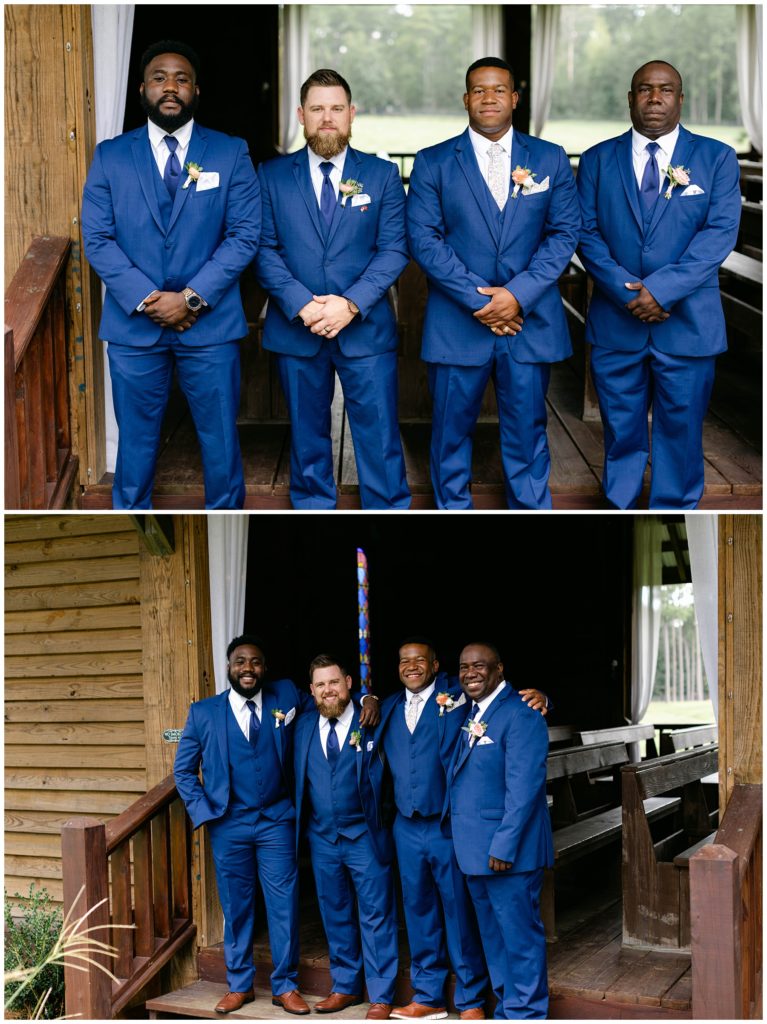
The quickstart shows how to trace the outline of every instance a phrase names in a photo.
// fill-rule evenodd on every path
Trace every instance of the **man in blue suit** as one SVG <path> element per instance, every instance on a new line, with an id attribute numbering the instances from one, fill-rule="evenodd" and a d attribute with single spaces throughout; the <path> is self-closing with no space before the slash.
<path id="1" fill-rule="evenodd" d="M 413 256 L 428 277 L 429 291 L 423 333 L 422 357 L 427 363 L 433 410 L 430 466 L 436 504 L 441 509 L 473 508 L 470 490 L 473 437 L 487 381 L 492 377 L 497 398 L 505 492 L 509 508 L 551 508 L 545 399 L 551 364 L 571 355 L 571 344 L 557 283 L 577 245 L 580 217 L 572 172 L 563 148 L 512 130 L 512 115 L 518 101 L 512 70 L 506 62 L 489 56 L 474 63 L 467 71 L 464 104 L 469 116 L 469 128 L 460 136 L 419 152 L 413 166 L 407 204 L 408 239 Z"/>
<path id="2" fill-rule="evenodd" d="M 333 656 L 319 655 L 310 665 L 311 689 L 318 713 L 304 715 L 297 724 L 295 740 L 296 808 L 299 822 L 306 826 L 320 910 L 328 943 L 332 989 L 328 997 L 315 1005 L 316 1013 L 334 1014 L 362 1002 L 363 980 L 371 1003 L 365 1019 L 389 1019 L 398 966 L 397 920 L 391 864 L 393 849 L 382 801 L 383 758 L 373 747 L 372 733 L 362 726 L 356 706 L 351 697 L 351 678 Z"/>
<path id="3" fill-rule="evenodd" d="M 348 144 L 355 112 L 348 83 L 335 71 L 324 69 L 314 72 L 302 86 L 298 116 L 308 145 L 298 153 L 278 158 L 258 167 L 264 205 L 264 227 L 257 265 L 257 278 L 270 295 L 264 330 L 264 347 L 275 353 L 291 420 L 291 499 L 294 509 L 334 509 L 337 495 L 333 474 L 330 412 L 336 372 L 341 382 L 355 450 L 362 508 L 407 508 L 410 502 L 397 417 L 397 330 L 387 293 L 408 262 L 404 220 L 404 192 L 395 164 L 354 150 Z"/>
<path id="4" fill-rule="evenodd" d="M 274 969 L 271 976 L 272 1002 L 291 1014 L 308 1014 L 310 1009 L 297 991 L 298 937 L 298 881 L 296 861 L 296 818 L 294 800 L 293 745 L 297 718 L 315 703 L 289 680 L 266 680 L 267 667 L 261 641 L 247 634 L 233 639 L 227 648 L 229 690 L 192 704 L 173 766 L 176 784 L 195 829 L 206 823 L 210 837 L 219 894 L 225 918 L 224 948 L 229 990 L 215 1008 L 218 1013 L 234 1012 L 253 999 L 256 874 L 263 893 Z M 377 724 L 379 710 L 375 707 L 362 712 Z M 205 780 L 201 782 L 198 775 L 201 766 Z"/>
<path id="5" fill-rule="evenodd" d="M 666 61 L 651 61 L 634 72 L 628 99 L 632 129 L 623 135 L 594 146 L 581 156 L 577 181 L 583 219 L 579 253 L 595 284 L 585 328 L 587 340 L 592 343 L 591 366 L 604 427 L 605 457 L 602 486 L 611 505 L 624 510 L 637 506 L 649 453 L 647 411 L 652 403 L 652 475 L 648 507 L 659 509 L 694 509 L 704 490 L 702 426 L 713 384 L 716 355 L 726 349 L 726 333 L 718 282 L 718 269 L 736 243 L 741 207 L 738 164 L 734 149 L 717 141 L 692 134 L 679 124 L 684 96 L 680 74 Z"/>
<path id="6" fill-rule="evenodd" d="M 259 184 L 244 141 L 202 127 L 193 120 L 199 96 L 197 55 L 183 43 L 165 40 L 150 47 L 142 57 L 141 101 L 149 124 L 98 145 L 83 192 L 82 221 L 85 254 L 107 289 L 99 333 L 107 341 L 115 411 L 120 434 L 113 488 L 114 509 L 150 509 L 162 421 L 175 368 L 194 421 L 201 446 L 207 508 L 242 508 L 244 485 L 236 421 L 240 388 L 239 342 L 248 332 L 239 292 L 239 276 L 256 256 L 260 227 Z"/>
<path id="7" fill-rule="evenodd" d="M 478 919 L 490 977 L 497 1000 L 495 1019 L 546 1018 L 548 1009 L 545 933 L 540 915 L 540 895 L 544 868 L 553 866 L 553 846 L 546 797 L 546 763 L 549 739 L 544 721 L 504 682 L 502 662 L 495 646 L 473 642 L 461 652 L 459 668 L 460 687 L 473 702 L 448 772 L 449 791 L 443 814 L 450 819 L 457 861 L 466 878 Z"/>
<path id="8" fill-rule="evenodd" d="M 399 650 L 399 678 L 405 689 L 386 698 L 381 707 L 381 721 L 375 733 L 376 744 L 382 746 L 394 785 L 394 798 L 397 810 L 393 831 L 397 853 L 411 960 L 412 1003 L 392 1009 L 393 1019 L 439 1019 L 447 1016 L 445 990 L 451 963 L 456 976 L 455 1003 L 461 1019 L 484 1019 L 487 976 L 475 914 L 464 877 L 457 864 L 449 829 L 442 829 L 440 820 L 445 800 L 448 769 L 470 705 L 456 683 L 440 672 L 435 648 L 427 638 L 415 636 L 404 640 Z M 533 689 L 519 692 L 521 698 L 546 715 L 547 696 Z"/>

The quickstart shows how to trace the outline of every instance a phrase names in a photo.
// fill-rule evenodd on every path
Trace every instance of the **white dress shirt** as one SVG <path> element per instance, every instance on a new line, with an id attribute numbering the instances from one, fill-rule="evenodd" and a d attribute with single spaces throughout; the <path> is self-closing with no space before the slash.
<path id="1" fill-rule="evenodd" d="M 246 739 L 249 739 L 250 719 L 250 710 L 246 705 L 246 700 L 251 699 L 256 707 L 256 713 L 259 720 L 263 726 L 262 715 L 262 696 L 260 691 L 252 698 L 248 698 L 244 697 L 232 689 L 229 690 L 229 704 L 242 731 Z"/>
<path id="2" fill-rule="evenodd" d="M 163 141 L 168 134 L 177 139 L 178 143 L 176 154 L 183 174 L 183 170 L 186 160 L 194 123 L 192 118 L 185 125 L 171 133 L 161 128 L 152 121 L 148 119 L 148 127 L 149 139 L 155 161 L 161 176 L 164 174 L 165 166 L 170 153 L 167 144 Z M 180 183 L 182 187 L 186 178 Z"/>
<path id="3" fill-rule="evenodd" d="M 511 154 L 513 138 L 513 127 L 502 137 L 494 142 L 469 127 L 469 135 L 479 168 L 484 180 L 489 188 L 489 148 L 496 143 L 501 146 L 503 163 L 505 170 L 504 179 L 506 183 L 506 198 L 508 198 L 508 193 L 511 176 Z"/>
<path id="4" fill-rule="evenodd" d="M 324 177 L 319 165 L 329 159 L 317 155 L 311 148 L 307 146 L 311 179 L 318 205 L 321 205 L 321 193 Z M 334 189 L 336 201 L 338 200 L 339 186 L 341 181 L 347 148 L 346 146 L 340 153 L 328 160 L 333 164 L 333 169 L 330 173 L 330 180 Z"/>
<path id="5" fill-rule="evenodd" d="M 502 680 L 494 691 L 489 696 L 485 697 L 482 701 L 478 702 L 479 710 L 478 714 L 474 715 L 474 721 L 481 721 L 484 714 L 497 696 L 498 696 L 507 685 L 505 681 Z"/>
<path id="6" fill-rule="evenodd" d="M 417 696 L 421 698 L 421 702 L 416 705 L 417 709 L 416 718 L 416 726 L 424 710 L 424 705 L 434 692 L 436 681 L 433 681 L 431 684 L 417 694 L 413 694 L 408 690 L 406 690 L 406 699 L 404 709 L 405 720 L 407 721 L 408 711 L 413 697 Z"/>
<path id="7" fill-rule="evenodd" d="M 655 141 L 660 148 L 654 153 L 659 170 L 659 191 L 664 188 L 665 180 L 665 170 L 670 164 L 679 133 L 679 124 L 673 131 L 654 140 L 648 138 L 640 134 L 636 129 L 632 127 L 632 147 L 633 167 L 637 183 L 641 190 L 641 185 L 645 167 L 649 159 L 649 155 L 646 148 L 648 143 Z"/>
<path id="8" fill-rule="evenodd" d="M 339 746 L 339 752 L 342 750 L 348 736 L 354 713 L 354 704 L 351 700 L 336 722 L 335 730 Z M 330 727 L 329 723 L 329 719 L 320 714 L 319 723 L 319 728 L 320 738 L 323 752 L 327 758 L 327 739 Z"/>

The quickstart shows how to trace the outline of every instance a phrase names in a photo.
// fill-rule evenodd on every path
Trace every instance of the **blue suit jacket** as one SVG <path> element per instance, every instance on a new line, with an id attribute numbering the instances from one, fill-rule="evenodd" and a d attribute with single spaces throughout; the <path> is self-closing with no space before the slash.
<path id="1" fill-rule="evenodd" d="M 472 747 L 460 740 L 456 745 L 449 773 L 449 792 L 444 813 L 451 815 L 453 839 L 458 863 L 463 873 L 471 875 L 494 875 L 488 864 L 490 856 L 512 863 L 512 872 L 523 872 L 554 864 L 550 817 L 546 801 L 546 761 L 548 749 L 548 730 L 542 715 L 530 709 L 507 684 L 481 718 L 488 725 L 485 735 L 491 742 L 483 744 L 476 740 Z"/>
<path id="2" fill-rule="evenodd" d="M 509 198 L 503 220 L 479 169 L 467 129 L 462 135 L 418 152 L 413 166 L 407 204 L 408 235 L 411 252 L 428 277 L 429 291 L 423 333 L 422 358 L 429 362 L 479 367 L 490 359 L 496 345 L 505 340 L 513 357 L 520 362 L 554 362 L 570 356 L 572 349 L 557 282 L 575 250 L 581 223 L 573 174 L 562 147 L 513 131 L 511 165 L 530 168 L 538 184 L 549 178 L 549 189 L 540 193 Z M 488 286 L 507 286 L 521 305 L 525 324 L 519 335 L 501 340 L 471 315 L 490 301 L 475 289 Z"/>
<path id="3" fill-rule="evenodd" d="M 381 863 L 389 864 L 393 857 L 393 846 L 390 829 L 385 825 L 383 782 L 384 761 L 382 752 L 374 749 L 372 732 L 368 729 L 360 730 L 357 703 L 355 698 L 355 710 L 346 743 L 350 742 L 351 733 L 358 729 L 363 734 L 360 743 L 361 752 L 355 754 L 358 789 L 371 841 Z M 319 716 L 316 707 L 314 712 L 309 711 L 300 718 L 296 728 L 294 757 L 295 767 L 297 819 L 299 823 L 296 834 L 297 848 L 300 836 L 302 819 L 308 817 L 308 803 L 304 805 L 310 744 L 318 738 Z"/>
<path id="4" fill-rule="evenodd" d="M 581 157 L 577 179 L 583 222 L 579 253 L 595 284 L 587 319 L 586 338 L 593 344 L 616 350 L 639 351 L 651 341 L 661 351 L 676 355 L 709 356 L 726 350 L 726 334 L 718 281 L 718 269 L 736 244 L 741 208 L 738 163 L 734 149 L 715 140 L 692 134 L 681 126 L 671 165 L 689 168 L 691 183 L 703 188 L 702 194 L 683 196 L 683 186 L 674 187 L 669 201 L 660 195 L 645 235 L 632 159 L 632 131 L 588 149 Z M 642 281 L 660 305 L 672 315 L 662 323 L 644 324 L 624 307 L 637 294 L 626 289 L 625 282 Z"/>
<path id="5" fill-rule="evenodd" d="M 229 690 L 192 704 L 175 758 L 174 773 L 177 788 L 195 828 L 226 813 L 229 801 L 230 781 L 226 723 L 229 712 Z M 275 743 L 288 794 L 293 796 L 293 740 L 297 719 L 303 710 L 314 706 L 314 702 L 307 693 L 299 691 L 291 680 L 266 681 L 262 688 L 262 723 Z M 272 713 L 281 710 L 286 716 L 277 728 Z M 201 765 L 204 782 L 197 777 Z"/>
<path id="6" fill-rule="evenodd" d="M 307 149 L 259 165 L 264 217 L 262 241 L 256 265 L 258 280 L 270 295 L 264 330 L 264 348 L 277 352 L 310 357 L 318 352 L 324 339 L 307 329 L 297 315 L 315 294 L 343 294 L 357 305 L 361 313 L 337 336 L 342 353 L 349 356 L 368 356 L 396 349 L 397 341 L 396 322 L 387 298 L 387 290 L 396 281 L 408 261 L 404 219 L 404 191 L 395 164 L 348 148 L 342 178 L 360 181 L 371 203 L 352 207 L 350 199 L 343 208 L 339 202 L 326 237 L 310 174 Z"/>
<path id="7" fill-rule="evenodd" d="M 183 335 L 185 345 L 206 345 L 227 342 L 246 336 L 248 330 L 239 292 L 239 276 L 255 257 L 260 233 L 260 205 L 258 181 L 244 141 L 194 124 L 187 157 L 207 172 L 219 172 L 219 187 L 198 192 L 195 182 L 185 189 L 179 186 L 167 229 L 163 223 L 153 180 L 160 177 L 151 150 L 146 126 L 98 144 L 84 188 L 82 215 L 85 255 L 107 288 L 99 332 L 102 339 L 145 348 L 159 340 L 163 328 L 135 309 L 153 289 L 179 291 L 191 286 L 210 306 Z"/>

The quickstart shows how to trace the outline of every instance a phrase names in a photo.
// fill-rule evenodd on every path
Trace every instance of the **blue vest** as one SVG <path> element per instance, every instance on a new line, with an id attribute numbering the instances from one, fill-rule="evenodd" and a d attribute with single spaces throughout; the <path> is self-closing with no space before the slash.
<path id="1" fill-rule="evenodd" d="M 253 816 L 256 820 L 262 813 L 266 818 L 277 820 L 291 808 L 292 802 L 289 797 L 275 744 L 267 723 L 262 723 L 255 748 L 247 741 L 229 705 L 227 711 L 227 742 L 230 778 L 230 792 L 228 812 L 238 817 Z"/>
<path id="2" fill-rule="evenodd" d="M 322 835 L 332 842 L 336 842 L 339 835 L 354 840 L 368 830 L 359 794 L 356 759 L 363 757 L 349 744 L 348 737 L 354 727 L 353 723 L 333 770 L 322 748 L 318 725 L 310 743 L 307 766 L 307 790 L 311 811 L 309 829 Z"/>
<path id="3" fill-rule="evenodd" d="M 435 700 L 436 690 L 425 704 L 413 734 L 409 732 L 405 720 L 405 703 L 398 705 L 391 713 L 384 736 L 383 746 L 394 782 L 395 801 L 398 811 L 406 817 L 412 817 L 415 813 L 427 817 L 441 814 L 444 805 L 446 786 L 444 771 L 439 755 L 438 712 Z"/>

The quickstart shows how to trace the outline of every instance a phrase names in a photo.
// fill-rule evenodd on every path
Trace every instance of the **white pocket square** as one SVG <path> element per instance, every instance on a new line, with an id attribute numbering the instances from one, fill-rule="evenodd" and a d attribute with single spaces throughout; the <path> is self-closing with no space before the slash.
<path id="1" fill-rule="evenodd" d="M 689 184 L 681 194 L 681 196 L 695 195 L 704 194 L 704 190 L 700 186 L 693 184 Z"/>
<path id="2" fill-rule="evenodd" d="M 369 740 L 366 748 L 368 752 L 372 751 L 374 745 L 374 741 L 373 740 Z"/>
<path id="3" fill-rule="evenodd" d="M 530 189 L 524 191 L 523 195 L 530 195 L 549 190 L 549 184 L 550 180 L 548 175 L 542 182 L 534 184 Z"/>
<path id="4" fill-rule="evenodd" d="M 285 717 L 284 724 L 285 726 L 289 725 L 291 721 L 295 718 L 296 712 L 295 706 L 289 710 Z"/>
<path id="5" fill-rule="evenodd" d="M 461 694 L 460 698 L 458 700 L 454 701 L 453 706 L 448 708 L 448 713 L 452 711 L 466 703 L 466 698 L 465 694 Z"/>
<path id="6" fill-rule="evenodd" d="M 482 745 L 493 744 L 493 741 L 489 736 L 485 735 L 477 740 L 477 745 Z"/>
<path id="7" fill-rule="evenodd" d="M 219 187 L 219 172 L 201 172 L 197 181 L 196 187 L 196 191 L 200 192 Z"/>
<path id="8" fill-rule="evenodd" d="M 364 194 L 359 194 L 351 196 L 351 203 L 352 207 L 368 204 L 372 202 L 370 195 Z"/>

